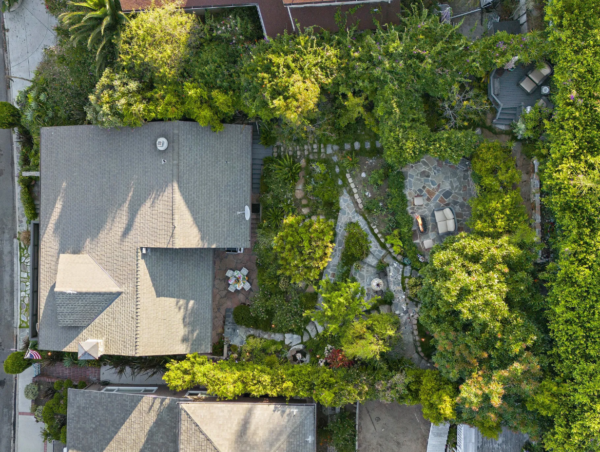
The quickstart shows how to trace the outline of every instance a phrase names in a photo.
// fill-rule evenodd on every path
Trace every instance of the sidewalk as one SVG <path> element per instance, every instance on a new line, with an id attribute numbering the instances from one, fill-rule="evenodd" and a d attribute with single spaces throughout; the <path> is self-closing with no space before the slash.
<path id="1" fill-rule="evenodd" d="M 43 57 L 44 49 L 54 45 L 56 38 L 54 28 L 57 23 L 56 19 L 48 13 L 43 0 L 24 0 L 16 11 L 3 13 L 5 31 L 7 72 L 9 80 L 8 101 L 15 103 L 18 93 L 30 85 L 29 80 L 33 79 L 35 70 Z M 17 377 L 17 404 L 15 450 L 19 452 L 45 452 L 51 449 L 51 445 L 43 443 L 40 433 L 42 424 L 36 423 L 34 416 L 30 412 L 31 402 L 24 397 L 24 389 L 32 380 L 35 371 L 31 368 Z M 28 316 L 30 264 L 27 250 L 19 246 L 15 258 L 15 299 L 16 303 L 15 324 L 18 328 L 19 344 L 29 331 Z M 20 148 L 13 133 L 13 148 L 15 187 L 16 221 L 18 232 L 29 229 L 20 200 L 20 188 L 17 182 L 20 171 L 18 167 Z"/>
<path id="2" fill-rule="evenodd" d="M 43 0 L 23 0 L 21 6 L 14 12 L 4 13 L 9 69 L 9 75 L 13 77 L 20 77 L 20 79 L 14 78 L 10 84 L 10 100 L 15 103 L 18 92 L 31 84 L 24 79 L 29 80 L 33 79 L 35 69 L 41 61 L 43 56 L 43 50 L 54 45 L 56 40 L 56 35 L 54 28 L 58 21 L 51 15 L 47 11 Z"/>
<path id="3" fill-rule="evenodd" d="M 34 368 L 30 367 L 25 371 L 17 376 L 17 410 L 18 408 L 16 442 L 15 446 L 16 452 L 45 452 L 47 449 L 47 444 L 42 441 L 41 432 L 42 423 L 37 423 L 31 411 L 31 400 L 26 399 L 24 395 L 24 389 L 26 385 L 32 382 L 34 375 Z"/>

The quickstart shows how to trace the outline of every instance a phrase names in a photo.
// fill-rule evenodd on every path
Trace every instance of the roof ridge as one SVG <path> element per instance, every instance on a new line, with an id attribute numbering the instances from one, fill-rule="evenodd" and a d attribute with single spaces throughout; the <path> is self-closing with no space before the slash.
<path id="1" fill-rule="evenodd" d="M 136 266 L 135 296 L 135 322 L 134 345 L 134 356 L 138 356 L 138 352 L 140 347 L 140 297 L 140 269 L 141 249 L 138 245 L 137 249 Z"/>

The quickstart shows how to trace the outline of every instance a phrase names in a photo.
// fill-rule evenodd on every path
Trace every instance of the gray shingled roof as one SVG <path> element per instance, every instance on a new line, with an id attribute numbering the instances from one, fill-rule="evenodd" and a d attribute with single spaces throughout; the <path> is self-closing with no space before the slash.
<path id="1" fill-rule="evenodd" d="M 69 389 L 67 443 L 70 452 L 141 452 L 307 452 L 316 451 L 316 408 L 314 404 L 281 404 L 230 402 L 192 402 L 179 398 L 170 398 Z"/>
<path id="2" fill-rule="evenodd" d="M 314 405 L 298 405 L 232 402 L 234 403 L 203 402 L 181 404 L 180 425 L 179 452 L 213 451 L 226 452 L 308 452 L 316 450 L 316 414 Z"/>
<path id="3" fill-rule="evenodd" d="M 212 316 L 212 251 L 197 248 L 248 247 L 250 243 L 250 224 L 238 212 L 251 202 L 251 127 L 226 124 L 224 132 L 215 133 L 192 122 L 156 122 L 134 129 L 103 129 L 93 126 L 78 126 L 43 128 L 41 134 L 41 174 L 42 192 L 40 222 L 40 347 L 51 350 L 76 351 L 78 342 L 90 339 L 104 340 L 105 354 L 134 355 L 209 352 Z M 124 293 L 103 308 L 104 299 L 96 302 L 96 316 L 82 313 L 59 323 L 58 309 L 66 313 L 70 299 L 55 294 L 59 256 L 88 254 Z M 158 151 L 155 144 L 158 137 L 166 137 L 170 144 L 165 152 Z M 141 258 L 141 247 L 151 248 L 147 258 Z M 168 272 L 168 279 L 160 272 Z"/>

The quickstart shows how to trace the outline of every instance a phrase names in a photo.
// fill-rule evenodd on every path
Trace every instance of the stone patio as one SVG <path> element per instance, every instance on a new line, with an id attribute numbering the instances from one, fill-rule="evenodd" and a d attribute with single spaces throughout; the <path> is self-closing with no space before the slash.
<path id="1" fill-rule="evenodd" d="M 241 304 L 248 304 L 251 296 L 257 288 L 257 276 L 256 257 L 250 248 L 246 248 L 242 254 L 228 254 L 223 250 L 215 250 L 214 257 L 213 306 L 213 318 L 212 341 L 213 343 L 217 342 L 224 331 L 226 309 L 235 307 Z M 226 275 L 227 270 L 240 270 L 244 267 L 249 270 L 248 279 L 252 287 L 250 290 L 246 291 L 244 289 L 233 292 L 229 292 L 228 287 L 228 279 Z"/>
<path id="2" fill-rule="evenodd" d="M 419 232 L 416 219 L 413 224 L 413 240 L 421 252 L 427 254 L 429 250 L 424 250 L 423 245 L 424 240 L 430 239 L 436 244 L 442 243 L 444 237 L 451 233 L 439 235 L 433 212 L 438 209 L 448 207 L 453 208 L 456 219 L 456 233 L 469 231 L 466 222 L 471 217 L 471 208 L 467 201 L 476 195 L 475 185 L 471 177 L 471 167 L 466 164 L 456 165 L 436 159 L 431 156 L 427 156 L 417 163 L 406 166 L 403 170 L 406 181 L 404 190 L 408 200 L 408 213 L 413 217 L 418 214 L 425 220 L 426 228 L 424 233 Z M 414 206 L 414 199 L 418 196 L 422 196 L 424 205 Z"/>

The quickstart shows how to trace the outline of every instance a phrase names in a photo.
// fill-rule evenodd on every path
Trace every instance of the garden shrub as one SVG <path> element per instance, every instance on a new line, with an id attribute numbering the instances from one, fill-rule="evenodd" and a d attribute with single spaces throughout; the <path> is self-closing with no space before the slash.
<path id="1" fill-rule="evenodd" d="M 404 185 L 405 179 L 402 171 L 398 171 L 391 173 L 388 182 L 388 198 L 387 202 L 388 208 L 392 216 L 387 228 L 393 235 L 398 237 L 403 249 L 403 255 L 409 259 L 413 268 L 417 269 L 421 268 L 421 264 L 418 259 L 416 246 L 412 240 L 412 229 L 414 220 L 411 215 L 407 213 L 408 200 L 404 192 Z M 398 230 L 397 234 L 394 230 Z"/>
<path id="2" fill-rule="evenodd" d="M 364 260 L 368 255 L 370 251 L 370 241 L 367 234 L 357 222 L 350 222 L 345 227 L 346 235 L 344 241 L 344 246 L 340 259 L 341 269 L 338 271 L 340 280 L 346 279 L 350 274 L 352 268 L 355 263 Z"/>
<path id="3" fill-rule="evenodd" d="M 325 325 L 325 331 L 331 334 L 336 334 L 343 330 L 344 327 L 350 324 L 366 310 L 378 301 L 378 297 L 373 297 L 369 301 L 365 300 L 365 289 L 357 282 L 345 281 L 347 282 L 333 282 L 329 279 L 325 279 L 320 282 L 320 287 L 318 291 L 322 297 L 320 308 L 306 314 L 321 325 Z"/>
<path id="4" fill-rule="evenodd" d="M 455 409 L 456 403 L 456 399 L 458 392 L 456 387 L 450 382 L 441 377 L 439 371 L 425 370 L 422 378 L 422 382 L 420 392 L 420 399 L 423 411 L 423 416 L 431 422 L 437 425 L 455 419 L 457 416 Z"/>
<path id="5" fill-rule="evenodd" d="M 497 142 L 486 142 L 479 147 L 472 161 L 473 170 L 478 176 L 477 188 L 478 196 L 468 201 L 472 207 L 472 215 L 468 223 L 473 232 L 492 237 L 498 237 L 503 234 L 518 234 L 528 236 L 533 241 L 533 233 L 528 224 L 528 219 L 519 189 L 514 187 L 521 181 L 521 175 L 516 167 L 514 159 L 511 155 L 510 149 Z"/>
<path id="6" fill-rule="evenodd" d="M 306 168 L 305 184 L 304 189 L 310 202 L 309 206 L 313 214 L 322 215 L 329 219 L 337 219 L 339 211 L 339 197 L 341 193 L 342 186 L 337 183 L 338 178 L 334 170 L 334 163 L 330 160 L 323 160 L 311 163 Z"/>
<path id="7" fill-rule="evenodd" d="M 250 306 L 246 305 L 240 305 L 235 307 L 233 311 L 233 316 L 235 323 L 241 326 L 258 329 L 264 331 L 271 331 L 271 319 L 267 318 L 260 318 L 252 314 Z"/>
<path id="8" fill-rule="evenodd" d="M 330 421 L 326 428 L 331 435 L 332 444 L 337 452 L 354 452 L 356 449 L 356 417 L 343 409 L 339 414 L 336 415 L 333 421 Z"/>
<path id="9" fill-rule="evenodd" d="M 423 279 L 419 277 L 414 278 L 412 277 L 406 280 L 407 287 L 409 291 L 410 296 L 413 298 L 418 299 L 419 297 L 419 292 L 421 289 L 423 285 Z"/>
<path id="10" fill-rule="evenodd" d="M 518 138 L 534 142 L 538 141 L 545 131 L 547 122 L 549 121 L 551 114 L 551 110 L 536 104 L 529 113 L 525 110 L 521 115 L 513 130 L 517 134 Z"/>
<path id="11" fill-rule="evenodd" d="M 6 374 L 20 374 L 28 368 L 33 364 L 32 360 L 27 360 L 24 358 L 25 352 L 19 351 L 15 351 L 8 356 L 4 362 L 3 368 Z"/>
<path id="12" fill-rule="evenodd" d="M 43 422 L 43 406 L 39 406 L 35 408 L 34 414 L 34 418 L 35 418 L 37 422 Z"/>
<path id="13" fill-rule="evenodd" d="M 57 18 L 61 14 L 68 11 L 68 6 L 69 0 L 44 0 L 46 8 L 50 14 Z"/>
<path id="14" fill-rule="evenodd" d="M 39 387 L 40 386 L 35 383 L 29 383 L 24 389 L 24 396 L 29 400 L 33 400 L 38 396 L 39 392 Z"/>
<path id="15" fill-rule="evenodd" d="M 32 186 L 38 178 L 36 177 L 31 177 L 19 176 L 18 182 L 21 188 L 20 195 L 21 200 L 24 210 L 25 215 L 29 222 L 36 220 L 38 216 L 37 208 L 32 193 Z"/>
<path id="16" fill-rule="evenodd" d="M 31 232 L 28 230 L 24 230 L 26 231 L 21 231 L 19 234 L 19 238 L 25 247 L 29 247 L 29 246 L 31 242 Z"/>
<path id="17" fill-rule="evenodd" d="M 246 342 L 239 351 L 237 360 L 244 362 L 252 362 L 257 364 L 272 365 L 279 365 L 287 362 L 287 349 L 283 342 L 259 338 L 252 336 L 248 336 Z"/>
<path id="18" fill-rule="evenodd" d="M 20 126 L 21 115 L 20 110 L 8 102 L 0 102 L 0 129 L 11 129 Z"/>
<path id="19" fill-rule="evenodd" d="M 309 282 L 318 280 L 330 259 L 333 248 L 334 226 L 333 222 L 325 220 L 305 220 L 297 216 L 289 216 L 284 219 L 283 225 L 274 240 L 274 249 L 280 267 L 278 273 L 289 277 L 292 283 Z"/>
<path id="20" fill-rule="evenodd" d="M 273 165 L 274 176 L 280 181 L 291 185 L 295 185 L 298 181 L 301 168 L 300 164 L 293 159 L 290 155 L 285 155 L 276 159 Z"/>
<path id="21" fill-rule="evenodd" d="M 350 323 L 344 330 L 341 340 L 342 347 L 347 357 L 351 359 L 356 358 L 366 360 L 371 359 L 380 360 L 380 355 L 390 350 L 399 337 L 398 327 L 400 322 L 398 316 L 394 314 L 372 314 L 364 318 Z"/>

